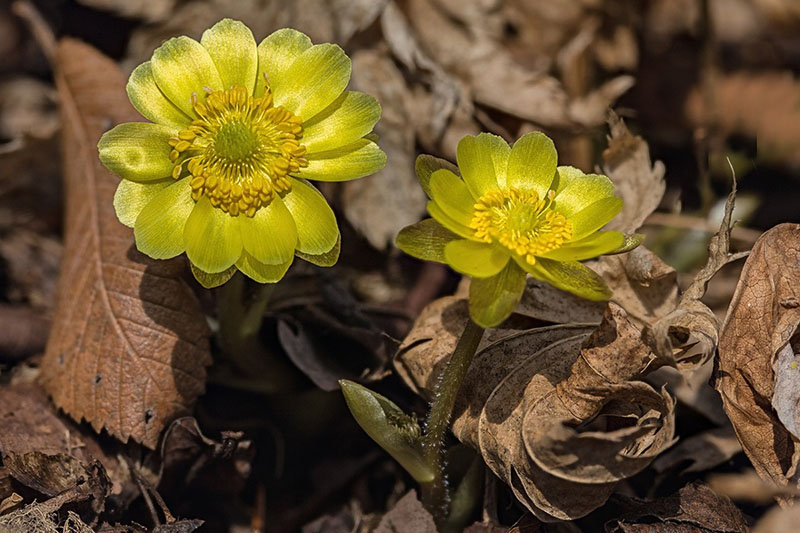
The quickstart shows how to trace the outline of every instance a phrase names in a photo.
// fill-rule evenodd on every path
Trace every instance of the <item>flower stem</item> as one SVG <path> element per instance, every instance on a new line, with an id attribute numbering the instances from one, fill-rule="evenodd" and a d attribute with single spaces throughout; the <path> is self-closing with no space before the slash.
<path id="1" fill-rule="evenodd" d="M 422 439 L 424 460 L 432 467 L 436 477 L 429 483 L 423 484 L 421 488 L 423 504 L 433 516 L 438 525 L 442 525 L 448 516 L 449 504 L 449 494 L 445 472 L 444 449 L 444 442 L 458 393 L 484 332 L 483 328 L 469 320 L 446 367 L 437 384 L 427 421 L 425 434 Z"/>

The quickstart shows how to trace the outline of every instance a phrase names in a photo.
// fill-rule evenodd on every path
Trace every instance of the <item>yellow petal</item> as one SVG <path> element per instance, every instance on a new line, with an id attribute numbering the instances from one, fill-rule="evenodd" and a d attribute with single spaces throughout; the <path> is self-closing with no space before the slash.
<path id="1" fill-rule="evenodd" d="M 460 173 L 457 167 L 448 161 L 426 154 L 420 154 L 415 161 L 415 171 L 421 186 L 430 199 L 431 195 L 430 180 L 433 173 L 437 170 L 442 169 L 447 169 L 460 177 Z"/>
<path id="2" fill-rule="evenodd" d="M 201 196 L 188 218 L 184 229 L 183 236 L 188 259 L 200 269 L 211 274 L 225 271 L 238 260 L 242 251 L 242 239 L 236 219 L 220 209 L 213 207 L 207 197 Z"/>
<path id="3" fill-rule="evenodd" d="M 236 263 L 236 267 L 243 273 L 255 281 L 261 283 L 275 283 L 281 280 L 293 262 L 293 257 L 284 263 L 276 265 L 261 263 L 245 250 L 239 259 Z"/>
<path id="4" fill-rule="evenodd" d="M 360 92 L 345 91 L 336 101 L 314 117 L 310 122 L 303 124 L 303 143 L 306 147 L 308 153 L 319 152 L 337 148 L 354 142 L 371 132 L 381 113 L 381 108 L 377 100 L 373 97 Z"/>
<path id="5" fill-rule="evenodd" d="M 304 254 L 319 255 L 331 250 L 339 237 L 339 232 L 335 215 L 323 195 L 315 188 L 304 180 L 289 178 L 292 185 L 291 191 L 284 196 L 283 201 L 290 212 L 297 228 L 297 238 L 296 249 Z"/>
<path id="6" fill-rule="evenodd" d="M 236 272 L 237 268 L 233 266 L 222 272 L 216 273 L 208 273 L 201 270 L 195 265 L 190 262 L 190 269 L 193 275 L 200 285 L 207 289 L 218 287 L 230 280 Z"/>
<path id="7" fill-rule="evenodd" d="M 477 324 L 485 328 L 495 327 L 502 323 L 514 310 L 521 299 L 526 283 L 526 273 L 513 261 L 509 261 L 503 270 L 495 276 L 484 278 L 473 278 L 470 283 L 469 298 L 469 308 L 471 319 Z"/>
<path id="8" fill-rule="evenodd" d="M 579 240 L 587 236 L 601 228 L 616 216 L 622 209 L 623 202 L 620 198 L 614 197 L 608 197 L 597 201 L 571 216 L 567 219 L 572 223 L 573 236 L 573 240 Z"/>
<path id="9" fill-rule="evenodd" d="M 295 256 L 311 263 L 317 266 L 324 267 L 331 267 L 337 263 L 341 250 L 341 236 L 339 235 L 333 247 L 329 250 L 321 254 L 309 254 L 298 251 L 295 252 Z"/>
<path id="10" fill-rule="evenodd" d="M 170 128 L 161 125 L 141 122 L 120 124 L 104 134 L 98 143 L 99 157 L 104 166 L 117 175 L 125 179 L 142 182 L 162 179 L 171 176 L 174 165 L 169 158 L 171 148 L 168 143 L 168 139 L 175 133 Z"/>
<path id="11" fill-rule="evenodd" d="M 127 94 L 134 107 L 146 118 L 151 121 L 168 127 L 176 132 L 184 128 L 190 123 L 191 119 L 170 101 L 159 88 L 153 75 L 151 63 L 148 61 L 138 66 L 131 74 L 126 87 Z"/>
<path id="12" fill-rule="evenodd" d="M 603 232 L 596 232 L 580 240 L 564 244 L 562 247 L 550 251 L 542 256 L 557 260 L 572 260 L 581 261 L 603 255 L 618 249 L 624 245 L 626 241 L 625 235 L 617 231 L 607 231 Z"/>
<path id="13" fill-rule="evenodd" d="M 445 246 L 444 253 L 447 264 L 459 273 L 477 278 L 486 278 L 498 274 L 506 265 L 510 259 L 509 253 L 498 246 L 486 243 L 480 243 L 469 240 L 461 239 L 452 241 Z"/>
<path id="14" fill-rule="evenodd" d="M 564 290 L 583 298 L 593 301 L 600 301 L 609 299 L 612 293 L 600 276 L 584 265 L 576 261 L 559 261 L 541 257 L 537 257 L 535 265 L 529 265 L 523 261 L 517 263 L 525 268 L 534 277 L 550 284 L 557 288 Z"/>
<path id="15" fill-rule="evenodd" d="M 223 19 L 204 32 L 201 38 L 201 45 L 207 50 L 213 61 L 220 76 L 223 88 L 227 90 L 234 85 L 240 85 L 247 89 L 248 94 L 252 94 L 255 87 L 258 64 L 258 55 L 255 40 L 250 29 L 241 22 L 229 19 Z"/>
<path id="16" fill-rule="evenodd" d="M 499 188 L 498 182 L 495 170 L 493 152 L 499 145 L 496 136 L 488 134 L 482 134 L 475 137 L 469 136 L 462 138 L 457 147 L 457 158 L 458 166 L 465 183 L 475 200 L 490 190 L 495 190 Z"/>
<path id="17" fill-rule="evenodd" d="M 115 193 L 113 203 L 117 217 L 121 223 L 129 227 L 134 227 L 135 222 L 140 213 L 149 202 L 157 196 L 159 192 L 163 190 L 170 185 L 176 183 L 170 178 L 163 181 L 143 183 L 139 183 L 128 180 L 121 180 Z"/>
<path id="18" fill-rule="evenodd" d="M 257 49 L 258 55 L 258 71 L 254 96 L 259 97 L 264 94 L 266 85 L 265 80 L 265 75 L 273 91 L 277 90 L 282 91 L 282 85 L 288 81 L 285 74 L 288 69 L 300 54 L 312 46 L 310 38 L 299 31 L 289 28 L 285 28 L 276 31 L 269 35 L 260 43 Z"/>
<path id="19" fill-rule="evenodd" d="M 142 253 L 156 259 L 166 259 L 174 257 L 182 253 L 185 249 L 183 235 L 185 224 L 195 205 L 191 197 L 191 188 L 188 179 L 183 179 L 167 187 L 156 195 L 141 211 L 136 219 L 134 226 L 134 234 L 137 247 Z"/>
<path id="20" fill-rule="evenodd" d="M 296 226 L 291 214 L 282 200 L 276 197 L 266 206 L 258 210 L 254 217 L 238 216 L 244 248 L 256 260 L 262 263 L 273 265 L 283 264 L 293 258 L 298 239 Z"/>
<path id="21" fill-rule="evenodd" d="M 444 212 L 438 204 L 433 201 L 429 201 L 426 205 L 427 210 L 431 217 L 448 230 L 464 238 L 477 241 L 475 242 L 482 242 L 474 236 L 475 231 L 456 221 Z"/>
<path id="22" fill-rule="evenodd" d="M 386 156 L 376 143 L 367 139 L 359 139 L 358 141 L 343 147 L 323 152 L 308 154 L 308 166 L 300 169 L 299 177 L 312 180 L 323 181 L 346 181 L 363 177 L 374 173 L 383 168 L 386 162 Z"/>
<path id="23" fill-rule="evenodd" d="M 185 36 L 180 36 L 167 41 L 154 51 L 151 61 L 152 70 L 159 89 L 168 97 L 171 102 L 191 117 L 195 116 L 191 100 L 193 93 L 201 100 L 205 97 L 205 89 L 222 90 L 223 86 L 218 72 L 211 57 L 204 47 L 196 41 Z"/>
<path id="24" fill-rule="evenodd" d="M 306 121 L 310 119 L 334 102 L 342 93 L 349 82 L 351 70 L 351 61 L 340 47 L 334 44 L 326 43 L 315 45 L 301 53 L 285 73 L 285 79 L 276 80 L 277 85 L 272 86 L 275 104 L 286 108 Z"/>
<path id="25" fill-rule="evenodd" d="M 430 182 L 430 186 L 433 200 L 449 217 L 463 225 L 468 227 L 474 215 L 474 207 L 475 201 L 464 182 L 457 176 L 444 168 L 433 173 Z"/>
<path id="26" fill-rule="evenodd" d="M 606 198 L 613 197 L 614 193 L 614 186 L 610 179 L 603 175 L 590 174 L 579 177 L 574 177 L 570 184 L 560 191 L 555 198 L 555 208 L 562 213 L 568 218 L 597 201 Z"/>
<path id="27" fill-rule="evenodd" d="M 557 183 L 554 183 L 553 188 L 556 194 L 557 195 L 568 186 L 580 179 L 586 176 L 581 170 L 571 166 L 558 166 L 556 177 Z"/>
<path id="28" fill-rule="evenodd" d="M 507 185 L 526 190 L 533 190 L 537 192 L 540 198 L 544 197 L 554 180 L 557 164 L 557 153 L 553 141 L 541 132 L 532 132 L 525 135 L 515 142 L 508 160 L 508 166 Z"/>

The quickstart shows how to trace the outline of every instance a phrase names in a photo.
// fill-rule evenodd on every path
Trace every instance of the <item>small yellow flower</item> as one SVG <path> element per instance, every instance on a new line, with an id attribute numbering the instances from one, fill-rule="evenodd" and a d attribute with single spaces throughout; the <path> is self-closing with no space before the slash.
<path id="1" fill-rule="evenodd" d="M 329 266 L 337 261 L 340 235 L 334 214 L 322 195 L 306 180 L 341 181 L 368 176 L 385 166 L 385 155 L 369 136 L 381 113 L 377 100 L 365 94 L 347 90 L 352 64 L 340 47 L 330 43 L 313 45 L 307 36 L 293 29 L 277 30 L 257 45 L 250 30 L 241 22 L 225 19 L 203 33 L 200 43 L 185 36 L 169 39 L 132 73 L 126 90 L 134 107 L 152 123 L 122 123 L 105 134 L 98 144 L 100 159 L 108 169 L 123 178 L 113 200 L 119 221 L 133 228 L 138 249 L 152 258 L 167 259 L 186 252 L 196 277 L 205 287 L 223 284 L 237 269 L 258 282 L 275 282 L 282 278 L 296 255 L 318 265 Z"/>
<path id="2" fill-rule="evenodd" d="M 401 230 L 396 244 L 408 254 L 423 259 L 446 263 L 458 272 L 472 277 L 469 301 L 471 318 L 482 327 L 494 327 L 508 317 L 522 296 L 526 273 L 559 288 L 591 300 L 608 299 L 611 293 L 601 278 L 580 261 L 606 254 L 620 253 L 636 247 L 644 238 L 640 235 L 625 235 L 616 231 L 598 231 L 621 211 L 622 200 L 614 196 L 614 185 L 605 175 L 587 175 L 574 167 L 557 166 L 557 154 L 552 141 L 540 132 L 524 135 L 511 147 L 501 138 L 487 133 L 463 138 L 457 148 L 458 167 L 435 157 L 423 155 L 417 159 L 417 175 L 430 200 L 426 208 L 432 217 Z"/>

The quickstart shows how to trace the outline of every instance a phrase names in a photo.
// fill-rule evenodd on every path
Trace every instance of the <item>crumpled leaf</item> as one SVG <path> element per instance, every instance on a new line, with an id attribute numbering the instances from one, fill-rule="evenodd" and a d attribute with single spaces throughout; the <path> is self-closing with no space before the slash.
<path id="1" fill-rule="evenodd" d="M 672 366 L 683 372 L 691 372 L 702 366 L 714 353 L 719 343 L 719 322 L 714 313 L 700 300 L 705 294 L 709 280 L 725 265 L 748 254 L 746 253 L 730 254 L 731 219 L 736 193 L 736 183 L 734 178 L 732 189 L 725 204 L 725 212 L 718 232 L 712 237 L 708 247 L 708 258 L 706 263 L 682 294 L 676 308 L 658 320 L 645 330 L 649 340 L 660 360 L 660 364 Z"/>
<path id="2" fill-rule="evenodd" d="M 612 110 L 608 116 L 609 129 L 608 146 L 603 153 L 603 171 L 614 183 L 616 195 L 624 200 L 622 212 L 606 225 L 605 229 L 632 233 L 643 225 L 644 221 L 659 205 L 666 189 L 666 184 L 664 179 L 665 167 L 661 161 L 651 162 L 648 145 L 641 137 L 631 134 L 624 123 Z"/>
<path id="3" fill-rule="evenodd" d="M 684 474 L 709 470 L 724 463 L 743 450 L 731 425 L 707 430 L 680 441 L 674 448 L 663 454 L 654 461 L 653 468 L 660 473 L 682 466 L 680 473 Z"/>
<path id="4" fill-rule="evenodd" d="M 745 451 L 759 475 L 781 486 L 796 486 L 798 457 L 795 451 L 800 440 L 796 423 L 800 374 L 796 364 L 797 345 L 796 334 L 800 318 L 800 303 L 796 294 L 800 276 L 797 266 L 800 259 L 800 224 L 781 224 L 767 231 L 756 243 L 743 269 L 722 329 L 719 349 L 718 370 L 715 377 L 715 387 L 721 394 L 724 408 L 734 427 Z"/>
<path id="5" fill-rule="evenodd" d="M 387 53 L 377 50 L 362 50 L 353 54 L 353 84 L 355 88 L 376 97 L 381 105 L 382 111 L 381 120 L 376 124 L 375 131 L 379 138 L 381 147 L 387 154 L 387 166 L 368 179 L 350 181 L 343 184 L 343 209 L 346 218 L 375 248 L 384 249 L 393 242 L 400 229 L 417 221 L 425 211 L 427 199 L 413 171 L 415 155 L 415 139 L 412 121 L 413 114 L 407 109 L 408 90 L 402 74 Z"/>
<path id="6" fill-rule="evenodd" d="M 624 516 L 606 523 L 605 531 L 609 533 L 748 533 L 750 528 L 741 512 L 727 497 L 718 495 L 707 486 L 697 482 L 685 486 L 673 495 L 653 501 L 631 499 L 628 509 Z"/>
<path id="7" fill-rule="evenodd" d="M 628 318 L 623 308 L 611 303 L 605 313 L 602 324 L 563 324 L 519 330 L 508 327 L 488 330 L 469 369 L 456 404 L 452 429 L 457 438 L 479 450 L 489 468 L 509 485 L 517 498 L 542 521 L 576 519 L 601 506 L 612 492 L 616 482 L 637 473 L 674 441 L 674 402 L 665 391 L 659 392 L 642 381 L 635 381 L 656 357 L 641 340 L 641 332 Z M 425 309 L 399 351 L 395 363 L 399 374 L 413 389 L 430 392 L 468 317 L 465 300 L 446 296 Z"/>
<path id="8" fill-rule="evenodd" d="M 771 533 L 783 531 L 791 531 L 795 529 L 800 521 L 800 506 L 794 506 L 787 508 L 782 508 L 779 506 L 775 506 L 766 513 L 755 525 L 752 530 L 752 533 Z"/>
<path id="9" fill-rule="evenodd" d="M 152 261 L 134 249 L 132 231 L 117 222 L 112 200 L 118 180 L 99 163 L 95 146 L 101 134 L 116 123 L 140 119 L 125 97 L 125 77 L 113 62 L 85 44 L 66 39 L 56 49 L 57 81 L 64 125 L 66 216 L 66 250 L 61 269 L 57 310 L 42 366 L 42 383 L 57 405 L 77 420 L 86 419 L 96 431 L 103 429 L 124 442 L 130 438 L 155 449 L 161 430 L 176 417 L 189 411 L 196 398 L 204 390 L 205 368 L 210 362 L 209 331 L 196 298 L 181 277 L 185 267 L 181 260 Z"/>

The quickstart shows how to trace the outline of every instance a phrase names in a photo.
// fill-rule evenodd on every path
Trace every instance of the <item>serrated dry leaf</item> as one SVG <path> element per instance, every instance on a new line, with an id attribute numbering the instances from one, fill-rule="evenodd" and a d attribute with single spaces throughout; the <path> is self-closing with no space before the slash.
<path id="1" fill-rule="evenodd" d="M 665 167 L 661 161 L 651 162 L 648 145 L 641 137 L 632 135 L 622 120 L 613 111 L 608 114 L 609 129 L 608 146 L 603 153 L 603 171 L 611 179 L 615 186 L 615 194 L 623 199 L 623 211 L 604 228 L 626 232 L 634 232 L 642 226 L 645 220 L 658 206 L 665 192 L 666 184 L 664 179 Z"/>
<path id="2" fill-rule="evenodd" d="M 797 406 L 796 385 L 800 372 L 797 368 L 794 336 L 800 323 L 800 300 L 797 293 L 800 280 L 800 224 L 781 224 L 764 233 L 756 243 L 745 265 L 722 328 L 719 349 L 718 370 L 715 377 L 715 386 L 722 396 L 724 408 L 733 425 L 745 451 L 759 475 L 781 486 L 797 486 L 798 442 L 795 423 Z"/>
<path id="3" fill-rule="evenodd" d="M 623 309 L 611 303 L 601 324 L 565 324 L 521 330 L 509 328 L 488 330 L 468 371 L 454 411 L 453 432 L 462 441 L 478 449 L 491 470 L 510 485 L 516 497 L 538 517 L 546 521 L 575 519 L 603 505 L 618 480 L 631 476 L 648 465 L 658 453 L 673 443 L 674 423 L 673 400 L 637 379 L 655 357 L 641 340 L 641 331 L 629 321 Z M 395 363 L 398 372 L 412 388 L 425 392 L 433 387 L 469 316 L 464 298 L 445 297 L 426 308 L 399 350 Z"/>
<path id="4" fill-rule="evenodd" d="M 112 61 L 85 44 L 67 38 L 58 45 L 56 57 L 57 81 L 64 125 L 66 217 L 65 254 L 61 268 L 57 309 L 42 368 L 42 383 L 57 405 L 77 420 L 86 419 L 96 431 L 103 429 L 124 442 L 131 438 L 151 448 L 156 448 L 161 430 L 173 419 L 188 412 L 198 395 L 204 391 L 205 368 L 210 362 L 207 325 L 195 297 L 181 277 L 185 267 L 181 260 L 153 261 L 135 250 L 132 232 L 117 221 L 112 202 L 118 180 L 100 165 L 95 146 L 102 132 L 117 123 L 141 119 L 126 99 L 124 76 Z"/>

